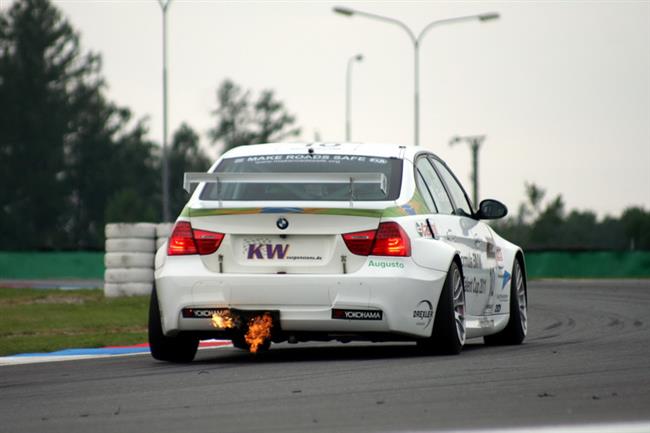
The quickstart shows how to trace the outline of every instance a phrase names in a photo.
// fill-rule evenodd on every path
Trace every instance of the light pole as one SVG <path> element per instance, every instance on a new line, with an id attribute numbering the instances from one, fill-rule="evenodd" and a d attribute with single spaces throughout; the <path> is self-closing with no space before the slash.
<path id="1" fill-rule="evenodd" d="M 472 154 L 472 172 L 473 194 L 473 198 L 474 206 L 478 207 L 478 159 L 478 153 L 481 145 L 487 136 L 483 135 L 478 136 L 464 136 L 466 137 L 457 136 L 452 138 L 449 143 L 451 147 L 452 146 L 462 141 L 467 142 L 470 146 Z"/>
<path id="2" fill-rule="evenodd" d="M 419 48 L 423 38 L 431 28 L 439 25 L 448 24 L 465 21 L 470 21 L 477 20 L 482 22 L 499 18 L 499 14 L 494 12 L 475 15 L 455 17 L 433 21 L 426 25 L 417 36 L 406 24 L 396 19 L 343 7 L 334 7 L 333 12 L 346 16 L 350 16 L 357 15 L 379 20 L 397 25 L 407 33 L 414 47 L 414 142 L 415 146 L 419 146 Z"/>
<path id="3" fill-rule="evenodd" d="M 167 11 L 172 0 L 157 0 L 162 10 L 163 66 L 162 72 L 163 88 L 163 123 L 162 158 L 162 201 L 163 221 L 166 222 L 170 221 L 169 185 L 169 171 L 167 153 L 167 142 L 168 130 L 167 119 L 168 115 L 167 106 L 167 22 Z"/>
<path id="4" fill-rule="evenodd" d="M 351 120 L 350 122 L 351 112 L 350 108 L 351 106 L 351 75 L 352 65 L 355 61 L 360 62 L 364 59 L 362 54 L 358 54 L 349 58 L 347 63 L 346 78 L 346 142 L 349 142 L 351 139 Z"/>

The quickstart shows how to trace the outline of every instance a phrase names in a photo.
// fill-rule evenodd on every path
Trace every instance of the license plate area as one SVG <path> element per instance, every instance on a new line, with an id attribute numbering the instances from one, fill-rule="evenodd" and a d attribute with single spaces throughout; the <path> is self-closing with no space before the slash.
<path id="1" fill-rule="evenodd" d="M 321 265 L 326 263 L 331 252 L 332 244 L 331 236 L 288 235 L 284 236 L 262 235 L 242 235 L 233 237 L 233 256 L 238 258 L 240 264 L 248 266 L 306 266 Z"/>

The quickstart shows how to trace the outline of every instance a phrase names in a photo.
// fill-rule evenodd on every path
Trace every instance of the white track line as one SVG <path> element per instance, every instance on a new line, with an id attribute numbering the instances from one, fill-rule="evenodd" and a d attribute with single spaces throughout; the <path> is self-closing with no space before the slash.
<path id="1" fill-rule="evenodd" d="M 14 356 L 0 357 L 0 366 L 32 364 L 41 363 L 56 362 L 76 360 L 83 360 L 119 357 L 141 355 L 151 355 L 148 351 L 146 352 L 111 354 L 85 355 L 57 355 L 49 356 L 45 355 L 33 356 Z M 224 345 L 199 347 L 198 350 L 202 350 L 224 348 L 231 348 L 232 344 L 228 344 Z"/>
<path id="2" fill-rule="evenodd" d="M 396 433 L 428 433 L 432 432 L 443 433 L 650 433 L 650 421 L 643 421 L 641 422 L 629 422 L 611 423 L 591 424 L 569 425 L 542 426 L 509 428 L 487 429 L 465 430 L 422 430 L 393 432 Z"/>

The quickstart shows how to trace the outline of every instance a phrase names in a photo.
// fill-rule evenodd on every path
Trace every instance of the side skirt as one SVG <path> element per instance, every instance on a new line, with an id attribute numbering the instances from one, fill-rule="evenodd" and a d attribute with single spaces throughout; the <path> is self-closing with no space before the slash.
<path id="1" fill-rule="evenodd" d="M 499 315 L 479 316 L 466 316 L 466 326 L 467 338 L 484 337 L 482 336 L 493 334 L 502 330 L 508 325 L 509 314 L 497 314 Z"/>

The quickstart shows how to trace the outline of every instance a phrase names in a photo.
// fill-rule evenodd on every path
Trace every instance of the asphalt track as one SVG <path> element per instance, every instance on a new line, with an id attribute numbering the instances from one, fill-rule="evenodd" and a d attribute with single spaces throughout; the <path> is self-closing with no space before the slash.
<path id="1" fill-rule="evenodd" d="M 530 320 L 529 337 L 521 347 L 487 347 L 478 341 L 470 343 L 459 357 L 421 356 L 410 344 L 341 344 L 275 345 L 269 353 L 253 356 L 230 347 L 200 351 L 196 362 L 184 366 L 156 362 L 147 355 L 0 367 L 0 432 L 207 432 L 384 431 L 471 429 L 605 423 L 624 421 L 650 421 L 650 281 L 615 281 L 533 282 L 529 288 Z"/>

